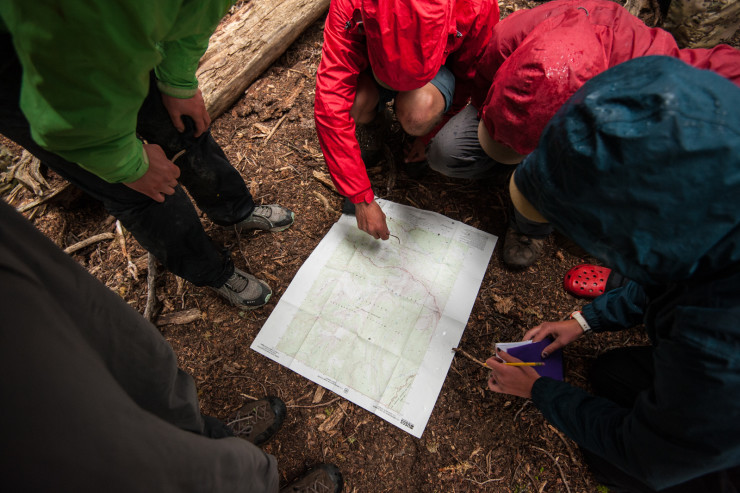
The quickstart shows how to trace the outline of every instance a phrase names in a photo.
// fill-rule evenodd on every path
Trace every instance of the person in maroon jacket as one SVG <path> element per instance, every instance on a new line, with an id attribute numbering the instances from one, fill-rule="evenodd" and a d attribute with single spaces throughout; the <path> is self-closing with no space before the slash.
<path id="1" fill-rule="evenodd" d="M 476 61 L 481 55 L 500 16 L 496 0 L 332 0 L 326 22 L 322 57 L 317 74 L 315 105 L 315 119 L 318 136 L 330 174 L 338 190 L 354 204 L 358 227 L 375 238 L 386 240 L 390 235 L 383 211 L 375 201 L 356 135 L 356 125 L 373 122 L 386 101 L 394 100 L 396 117 L 409 135 L 426 138 L 416 139 L 423 145 L 446 114 L 452 114 L 465 106 L 473 92 Z"/>
<path id="2" fill-rule="evenodd" d="M 665 55 L 678 58 L 697 68 L 712 70 L 740 86 L 740 51 L 727 45 L 719 45 L 711 49 L 679 49 L 673 37 L 662 29 L 649 27 L 617 3 L 606 0 L 555 0 L 531 9 L 517 11 L 496 25 L 485 52 L 476 68 L 476 79 L 470 106 L 458 113 L 437 133 L 427 152 L 429 167 L 449 176 L 473 178 L 480 177 L 503 165 L 516 165 L 535 148 L 543 128 L 565 101 L 589 79 L 609 68 L 635 58 L 650 55 Z M 510 267 L 524 268 L 534 263 L 543 250 L 544 240 L 552 230 L 549 223 L 535 223 L 514 212 L 504 242 L 503 260 Z"/>

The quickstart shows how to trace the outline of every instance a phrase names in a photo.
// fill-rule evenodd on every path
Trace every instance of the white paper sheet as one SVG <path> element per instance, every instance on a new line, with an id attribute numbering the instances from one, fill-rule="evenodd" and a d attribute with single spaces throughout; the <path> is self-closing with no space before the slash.
<path id="1" fill-rule="evenodd" d="M 442 386 L 454 354 L 452 350 L 459 343 L 496 242 L 497 237 L 435 213 L 380 200 L 392 237 L 386 241 L 376 240 L 356 228 L 356 217 L 345 215 L 334 225 L 300 269 L 251 346 L 255 350 L 377 415 L 417 437 L 421 437 Z"/>

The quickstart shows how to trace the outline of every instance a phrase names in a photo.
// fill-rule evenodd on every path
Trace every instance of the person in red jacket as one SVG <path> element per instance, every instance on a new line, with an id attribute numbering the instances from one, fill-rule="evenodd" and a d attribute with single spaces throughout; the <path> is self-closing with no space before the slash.
<path id="1" fill-rule="evenodd" d="M 374 120 L 385 102 L 394 100 L 396 115 L 404 130 L 412 136 L 428 136 L 442 120 L 444 114 L 452 114 L 466 105 L 474 86 L 475 66 L 489 40 L 492 28 L 499 20 L 499 9 L 496 0 L 333 0 L 330 5 L 325 27 L 321 61 L 317 73 L 315 108 L 316 129 L 329 171 L 338 190 L 354 204 L 358 227 L 375 238 L 386 240 L 390 235 L 383 212 L 376 203 L 355 132 L 357 124 L 365 124 Z"/>
<path id="2" fill-rule="evenodd" d="M 532 9 L 517 11 L 495 26 L 489 44 L 476 69 L 476 87 L 472 94 L 471 105 L 457 114 L 440 130 L 431 143 L 427 155 L 430 167 L 446 175 L 473 178 L 481 176 L 502 165 L 515 165 L 534 149 L 544 126 L 568 98 L 589 79 L 609 68 L 637 57 L 652 55 L 665 55 L 678 58 L 697 68 L 712 70 L 740 85 L 740 51 L 726 45 L 719 45 L 711 49 L 679 49 L 673 37 L 662 29 L 649 27 L 617 3 L 606 0 L 555 0 Z M 533 264 L 542 252 L 545 238 L 553 231 L 548 223 L 535 223 L 514 212 L 504 242 L 503 262 L 514 268 L 523 268 Z"/>

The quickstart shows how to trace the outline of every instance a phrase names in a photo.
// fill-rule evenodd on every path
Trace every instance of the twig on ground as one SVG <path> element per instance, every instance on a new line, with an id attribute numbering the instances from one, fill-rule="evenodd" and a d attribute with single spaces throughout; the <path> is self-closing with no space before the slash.
<path id="1" fill-rule="evenodd" d="M 515 415 L 513 420 L 516 421 L 518 417 L 522 412 L 527 405 L 531 402 L 530 400 L 526 400 L 519 410 L 517 412 Z"/>
<path id="2" fill-rule="evenodd" d="M 559 471 L 561 477 L 568 493 L 571 491 L 568 482 L 564 473 L 558 461 L 551 453 L 546 450 L 536 446 L 530 444 L 530 447 L 540 451 L 544 453 L 550 457 L 553 461 L 557 467 Z"/>
<path id="3" fill-rule="evenodd" d="M 316 170 L 314 170 L 312 174 L 315 179 L 327 187 L 334 192 L 338 194 L 338 192 L 334 184 L 328 175 Z"/>
<path id="4" fill-rule="evenodd" d="M 18 212 L 22 213 L 47 202 L 71 186 L 70 182 L 63 185 L 50 194 L 44 197 L 20 207 L 17 208 Z"/>
<path id="5" fill-rule="evenodd" d="M 98 242 L 107 240 L 111 240 L 115 238 L 115 234 L 108 232 L 92 236 L 86 239 L 76 243 L 64 249 L 64 253 L 71 254 L 81 249 Z"/>
<path id="6" fill-rule="evenodd" d="M 477 485 L 481 486 L 486 484 L 490 482 L 495 482 L 502 481 L 506 478 L 500 477 L 502 478 L 491 478 L 481 482 L 471 478 L 463 478 L 463 479 L 474 483 Z"/>
<path id="7" fill-rule="evenodd" d="M 538 487 L 537 483 L 535 479 L 532 475 L 529 470 L 529 466 L 527 463 L 527 466 L 523 469 L 525 474 L 529 479 L 532 484 L 535 491 L 537 491 Z"/>
<path id="8" fill-rule="evenodd" d="M 335 212 L 333 208 L 331 207 L 327 198 L 325 197 L 320 193 L 314 190 L 313 192 L 316 197 L 321 201 L 324 206 L 324 209 L 326 213 L 333 212 Z"/>
<path id="9" fill-rule="evenodd" d="M 288 113 L 285 113 L 278 121 L 276 124 L 262 142 L 260 146 L 260 149 L 264 147 L 277 130 L 288 115 Z"/>
<path id="10" fill-rule="evenodd" d="M 155 313 L 157 300 L 155 290 L 155 284 L 157 272 L 156 271 L 156 258 L 150 253 L 148 253 L 148 260 L 147 267 L 148 265 L 147 280 L 147 300 L 144 312 L 144 316 L 147 320 L 151 321 Z"/>
<path id="11" fill-rule="evenodd" d="M 566 437 L 558 430 L 551 425 L 547 424 L 548 428 L 554 432 L 560 439 L 565 446 L 571 459 L 573 463 L 580 466 L 580 461 L 577 460 L 570 446 L 567 441 Z"/>
<path id="12" fill-rule="evenodd" d="M 340 397 L 337 397 L 325 403 L 321 403 L 310 405 L 289 405 L 285 407 L 289 408 L 313 408 L 325 406 L 332 404 L 340 399 Z"/>
<path id="13" fill-rule="evenodd" d="M 292 72 L 297 73 L 305 77 L 310 79 L 312 77 L 311 75 L 299 70 L 291 68 L 287 68 L 287 70 Z"/>
<path id="14" fill-rule="evenodd" d="M 122 225 L 118 219 L 116 222 L 116 231 L 121 248 L 124 255 L 127 260 L 127 267 L 128 271 L 134 280 L 138 280 L 138 270 L 136 266 L 133 262 L 127 250 L 125 239 Z"/>
<path id="15" fill-rule="evenodd" d="M 484 362 L 476 358 L 458 347 L 459 348 L 453 348 L 453 351 L 460 354 L 481 366 L 485 368 L 490 369 L 490 367 Z"/>

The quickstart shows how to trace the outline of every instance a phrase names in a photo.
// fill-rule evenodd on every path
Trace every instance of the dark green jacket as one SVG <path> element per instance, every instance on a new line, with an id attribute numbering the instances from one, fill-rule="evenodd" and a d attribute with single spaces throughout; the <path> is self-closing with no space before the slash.
<path id="1" fill-rule="evenodd" d="M 148 168 L 142 146 L 135 135 L 137 113 L 148 92 L 150 71 L 154 70 L 161 90 L 171 96 L 188 98 L 198 90 L 195 75 L 199 60 L 207 48 L 209 38 L 233 0 L 34 0 L 3 0 L 0 4 L 0 19 L 10 33 L 24 71 L 20 106 L 30 123 L 33 137 L 38 144 L 110 182 L 131 182 L 141 177 Z"/>
<path id="2" fill-rule="evenodd" d="M 533 385 L 532 398 L 547 419 L 581 445 L 654 488 L 661 489 L 718 470 L 740 465 L 740 88 L 714 73 L 693 68 L 668 57 L 643 57 L 615 66 L 586 83 L 550 121 L 535 152 L 516 170 L 516 186 L 554 226 L 608 266 L 636 281 L 600 297 L 582 311 L 594 331 L 617 330 L 643 323 L 653 343 L 655 377 L 651 387 L 640 394 L 633 407 L 625 408 L 562 382 L 541 378 Z"/>

